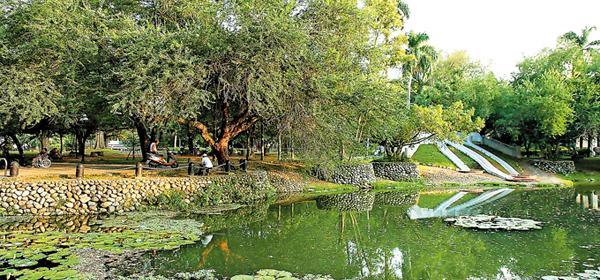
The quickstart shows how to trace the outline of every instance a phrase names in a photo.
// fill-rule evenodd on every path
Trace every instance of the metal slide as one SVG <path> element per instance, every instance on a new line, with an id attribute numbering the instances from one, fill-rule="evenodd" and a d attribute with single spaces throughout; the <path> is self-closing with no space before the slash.
<path id="1" fill-rule="evenodd" d="M 456 143 L 448 141 L 446 143 L 452 146 L 468 156 L 474 160 L 488 173 L 506 180 L 514 180 L 513 176 L 512 176 L 501 171 L 497 168 L 485 158 L 472 150 L 461 144 Z"/>
<path id="2" fill-rule="evenodd" d="M 475 144 L 468 139 L 465 143 L 465 145 L 478 151 L 484 154 L 490 158 L 497 162 L 507 171 L 513 176 L 519 176 L 519 173 L 509 164 L 505 161 L 499 157 L 479 146 Z"/>
<path id="3" fill-rule="evenodd" d="M 469 167 L 448 148 L 445 143 L 439 141 L 435 143 L 437 144 L 436 145 L 442 154 L 443 154 L 455 164 L 460 172 L 469 172 L 471 171 Z"/>

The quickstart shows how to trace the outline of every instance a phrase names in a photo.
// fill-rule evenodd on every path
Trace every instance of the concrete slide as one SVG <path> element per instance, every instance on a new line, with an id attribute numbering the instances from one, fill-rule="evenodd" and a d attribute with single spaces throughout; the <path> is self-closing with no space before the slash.
<path id="1" fill-rule="evenodd" d="M 461 144 L 456 143 L 448 141 L 446 143 L 452 146 L 468 156 L 474 160 L 488 173 L 506 180 L 512 180 L 514 179 L 512 175 L 507 174 L 503 172 L 497 168 L 485 158 L 479 154 L 472 150 Z"/>
<path id="2" fill-rule="evenodd" d="M 475 144 L 468 139 L 465 143 L 465 145 L 478 151 L 500 164 L 501 166 L 513 176 L 519 176 L 519 173 L 509 164 L 505 161 L 499 157 L 479 146 Z"/>
<path id="3" fill-rule="evenodd" d="M 469 172 L 471 171 L 469 167 L 457 156 L 450 150 L 444 142 L 439 141 L 435 143 L 437 144 L 436 145 L 442 154 L 443 154 L 455 164 L 458 168 L 459 172 Z"/>

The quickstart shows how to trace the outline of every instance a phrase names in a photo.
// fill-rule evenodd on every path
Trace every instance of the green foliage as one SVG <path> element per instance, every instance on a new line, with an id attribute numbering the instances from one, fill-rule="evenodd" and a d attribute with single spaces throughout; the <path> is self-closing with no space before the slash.
<path id="1" fill-rule="evenodd" d="M 474 118 L 474 109 L 464 109 L 462 102 L 457 102 L 444 109 L 443 105 L 429 106 L 412 105 L 408 111 L 388 118 L 390 118 L 380 133 L 379 139 L 382 139 L 386 145 L 386 154 L 398 157 L 402 151 L 402 147 L 408 145 L 415 145 L 427 140 L 459 140 L 461 134 L 466 136 L 469 132 L 478 131 L 483 125 L 483 120 L 479 118 Z"/>

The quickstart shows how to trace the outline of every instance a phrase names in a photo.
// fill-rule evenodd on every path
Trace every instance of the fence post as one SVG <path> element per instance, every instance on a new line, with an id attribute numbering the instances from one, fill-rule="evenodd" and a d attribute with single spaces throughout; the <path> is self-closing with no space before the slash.
<path id="1" fill-rule="evenodd" d="M 9 176 L 12 177 L 18 177 L 19 173 L 19 170 L 20 166 L 18 162 L 14 161 L 13 161 L 10 166 L 10 172 Z"/>
<path id="2" fill-rule="evenodd" d="M 76 170 L 76 179 L 82 179 L 84 175 L 84 165 L 81 163 L 77 163 Z"/>
<path id="3" fill-rule="evenodd" d="M 188 165 L 188 176 L 194 176 L 194 166 L 193 162 L 189 162 Z"/>
<path id="4" fill-rule="evenodd" d="M 225 169 L 225 172 L 230 172 L 231 168 L 231 164 L 229 160 L 225 162 L 225 167 L 224 165 Z"/>
<path id="5" fill-rule="evenodd" d="M 141 162 L 137 162 L 136 165 L 135 172 L 135 176 L 136 178 L 140 178 L 143 177 L 143 164 Z"/>
<path id="6" fill-rule="evenodd" d="M 246 160 L 242 159 L 240 161 L 240 166 L 241 170 L 246 171 L 247 171 L 247 166 L 248 162 Z"/>

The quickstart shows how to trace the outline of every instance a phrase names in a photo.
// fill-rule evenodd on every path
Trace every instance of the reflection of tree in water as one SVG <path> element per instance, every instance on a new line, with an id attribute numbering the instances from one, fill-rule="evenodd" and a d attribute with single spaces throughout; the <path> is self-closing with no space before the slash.
<path id="1" fill-rule="evenodd" d="M 227 264 L 234 262 L 244 260 L 241 256 L 233 253 L 229 247 L 228 241 L 226 237 L 222 236 L 207 235 L 205 238 L 211 238 L 202 250 L 200 259 L 196 268 L 201 269 L 205 268 L 206 261 L 209 257 L 214 251 L 218 251 L 222 253 L 224 263 Z"/>
<path id="2" fill-rule="evenodd" d="M 579 204 L 584 207 L 583 208 L 596 210 L 600 210 L 598 203 L 598 194 L 595 193 L 595 191 L 593 191 L 589 193 L 582 192 L 578 192 L 575 199 L 577 204 Z"/>
<path id="3" fill-rule="evenodd" d="M 248 224 L 264 220 L 267 216 L 269 204 L 260 204 L 248 206 L 212 215 L 193 215 L 194 219 L 202 221 L 204 225 L 202 228 L 205 232 L 215 232 L 224 229 Z"/>

